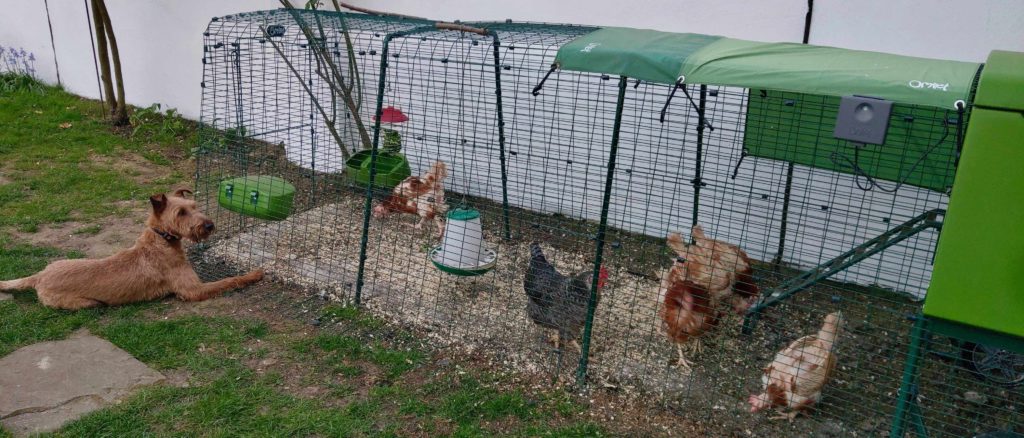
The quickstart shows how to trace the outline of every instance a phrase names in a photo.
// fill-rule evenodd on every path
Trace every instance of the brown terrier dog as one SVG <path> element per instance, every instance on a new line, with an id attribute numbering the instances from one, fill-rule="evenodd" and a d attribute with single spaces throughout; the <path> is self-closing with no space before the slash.
<path id="1" fill-rule="evenodd" d="M 213 222 L 197 210 L 195 201 L 184 198 L 192 191 L 180 188 L 169 195 L 162 194 L 151 196 L 152 211 L 146 223 L 146 228 L 133 247 L 103 259 L 57 261 L 49 265 L 41 272 L 26 278 L 0 282 L 0 290 L 35 289 L 41 303 L 49 307 L 75 310 L 103 305 L 114 305 L 158 299 L 173 294 L 184 301 L 202 301 L 216 296 L 226 291 L 243 287 L 261 280 L 264 274 L 262 270 L 255 270 L 241 276 L 204 284 L 189 264 L 182 246 L 181 238 L 196 242 L 205 240 L 215 228 Z"/>

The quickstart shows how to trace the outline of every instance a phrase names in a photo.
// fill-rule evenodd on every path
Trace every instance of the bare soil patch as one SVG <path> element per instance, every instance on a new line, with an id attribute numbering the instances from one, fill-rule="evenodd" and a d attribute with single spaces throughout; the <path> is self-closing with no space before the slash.
<path id="1" fill-rule="evenodd" d="M 55 247 L 63 250 L 80 252 L 88 258 L 100 258 L 105 257 L 132 246 L 142 230 L 145 217 L 145 211 L 132 212 L 128 217 L 108 217 L 90 223 L 70 222 L 41 226 L 38 231 L 31 233 L 20 232 L 13 229 L 9 230 L 16 240 L 26 242 L 33 245 Z"/>

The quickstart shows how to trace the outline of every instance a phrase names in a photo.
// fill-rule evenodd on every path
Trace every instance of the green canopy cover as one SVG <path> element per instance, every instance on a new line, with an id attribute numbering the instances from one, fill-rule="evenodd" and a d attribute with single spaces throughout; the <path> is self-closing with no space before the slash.
<path id="1" fill-rule="evenodd" d="M 580 37 L 561 47 L 555 59 L 560 68 L 566 70 L 620 75 L 653 82 L 671 84 L 682 78 L 685 83 L 732 86 L 834 96 L 857 95 L 881 98 L 901 103 L 953 109 L 958 100 L 968 101 L 974 79 L 980 65 L 976 63 L 929 59 L 881 53 L 790 43 L 764 43 L 706 35 L 611 27 L 600 29 Z"/>

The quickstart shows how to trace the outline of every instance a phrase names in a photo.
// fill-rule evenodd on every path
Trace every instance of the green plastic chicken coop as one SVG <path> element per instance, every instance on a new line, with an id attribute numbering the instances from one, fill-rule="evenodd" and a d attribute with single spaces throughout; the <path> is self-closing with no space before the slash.
<path id="1" fill-rule="evenodd" d="M 924 317 L 917 320 L 913 332 L 891 436 L 902 437 L 908 428 L 923 436 L 927 435 L 917 400 L 920 361 L 927 353 L 932 334 L 942 334 L 1010 353 L 1010 363 L 1002 365 L 1010 383 L 1019 385 L 1024 351 L 1024 281 L 1024 233 L 1019 229 L 1024 220 L 1024 157 L 1021 151 L 1021 140 L 1024 136 L 1024 53 L 992 51 L 980 76 L 970 127 L 967 131 L 950 200 L 936 254 L 933 277 L 923 309 Z"/>
<path id="2" fill-rule="evenodd" d="M 1024 137 L 1024 54 L 996 50 L 990 56 L 980 78 L 970 127 L 967 132 L 952 194 L 936 256 L 935 269 L 924 308 L 924 313 L 939 320 L 977 328 L 1007 336 L 1024 337 L 1024 229 L 1024 155 L 1021 142 Z"/>

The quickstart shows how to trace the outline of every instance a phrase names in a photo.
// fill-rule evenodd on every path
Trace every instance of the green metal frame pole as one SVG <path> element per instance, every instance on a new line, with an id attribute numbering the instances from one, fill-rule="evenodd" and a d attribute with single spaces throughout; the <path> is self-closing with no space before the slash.
<path id="1" fill-rule="evenodd" d="M 698 112 L 697 143 L 696 156 L 696 164 L 695 177 L 693 181 L 694 195 L 692 221 L 693 226 L 697 225 L 699 213 L 699 203 L 701 188 L 703 184 L 702 177 L 702 164 L 703 156 L 704 134 L 706 126 L 705 112 L 707 93 L 707 85 L 700 85 L 700 90 Z"/>
<path id="2" fill-rule="evenodd" d="M 496 32 L 490 31 L 493 41 L 493 49 L 495 80 L 496 107 L 498 124 L 499 157 L 501 170 L 503 218 L 504 222 L 504 235 L 506 240 L 511 239 L 510 222 L 510 215 L 508 197 L 508 182 L 506 158 L 506 145 L 505 126 L 503 114 L 503 106 L 501 86 L 500 42 Z"/>
<path id="3" fill-rule="evenodd" d="M 787 169 L 781 219 L 779 239 L 776 254 L 772 261 L 773 269 L 777 272 L 783 260 L 785 249 L 785 245 L 787 237 L 788 219 L 790 207 L 794 172 L 794 163 L 789 161 Z"/>
<path id="4" fill-rule="evenodd" d="M 388 53 L 391 40 L 404 34 L 399 32 L 386 35 L 384 39 L 381 54 L 380 70 L 375 113 L 374 130 L 370 161 L 369 181 L 366 188 L 359 256 L 354 298 L 356 306 L 361 303 L 361 296 L 365 275 L 365 263 L 367 256 L 368 237 L 373 197 L 373 186 L 375 181 L 381 120 L 384 95 L 386 87 L 386 76 L 388 64 Z"/>
<path id="5" fill-rule="evenodd" d="M 596 236 L 595 256 L 588 307 L 581 348 L 581 356 L 576 376 L 577 386 L 584 386 L 588 367 L 590 342 L 597 301 L 598 285 L 603 256 L 603 250 L 606 235 L 611 193 L 614 181 L 614 174 L 624 106 L 624 101 L 628 78 L 622 75 L 620 78 L 614 122 L 609 153 L 600 220 Z"/>
<path id="6" fill-rule="evenodd" d="M 788 220 L 792 191 L 795 162 L 789 162 L 787 166 L 780 230 L 777 251 L 775 256 L 772 261 L 773 271 L 777 272 L 782 262 L 785 252 L 785 244 L 787 236 Z M 809 39 L 811 28 L 813 14 L 814 4 L 813 0 L 807 0 L 807 10 L 805 16 L 802 44 L 809 44 Z"/>
<path id="7" fill-rule="evenodd" d="M 903 438 L 906 431 L 907 416 L 913 416 L 919 433 L 923 428 L 919 413 L 915 412 L 916 401 L 913 400 L 917 392 L 917 384 L 920 365 L 926 343 L 925 337 L 928 336 L 928 320 L 922 315 L 918 315 L 910 335 L 910 343 L 894 414 L 890 434 L 890 438 Z"/>

